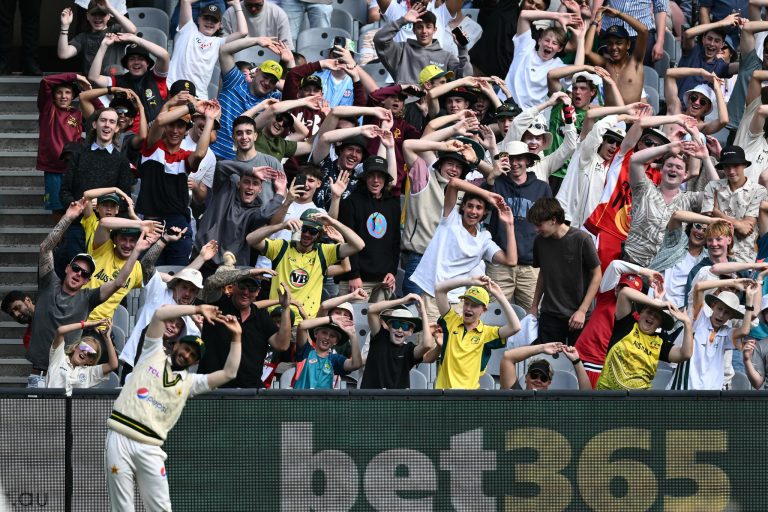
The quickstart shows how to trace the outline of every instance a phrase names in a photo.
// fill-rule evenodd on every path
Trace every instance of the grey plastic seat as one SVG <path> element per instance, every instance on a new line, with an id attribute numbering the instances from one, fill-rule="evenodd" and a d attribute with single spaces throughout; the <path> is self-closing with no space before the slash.
<path id="1" fill-rule="evenodd" d="M 556 370 L 551 383 L 548 389 L 553 390 L 577 390 L 579 389 L 577 377 L 572 373 L 565 372 Z"/>
<path id="2" fill-rule="evenodd" d="M 339 28 L 330 27 L 328 28 L 311 28 L 299 33 L 296 46 L 301 54 L 301 48 L 312 46 L 319 46 L 323 45 L 327 48 L 332 48 L 334 37 L 343 37 L 351 39 L 351 34 L 346 30 Z"/>
<path id="3" fill-rule="evenodd" d="M 335 9 L 332 11 L 331 22 L 331 26 L 337 28 L 343 29 L 349 32 L 354 40 L 357 41 L 359 30 L 360 22 L 354 18 L 352 14 L 342 9 Z"/>
<path id="4" fill-rule="evenodd" d="M 269 49 L 258 46 L 254 46 L 240 51 L 233 55 L 235 62 L 242 61 L 250 62 L 257 66 L 267 60 L 273 60 L 279 63 L 281 59 L 279 55 Z"/>
<path id="5" fill-rule="evenodd" d="M 362 24 L 367 24 L 368 10 L 367 3 L 363 0 L 333 0 L 333 4 L 334 10 L 342 10 L 348 12 L 351 16 Z"/>
<path id="6" fill-rule="evenodd" d="M 656 390 L 662 390 L 666 389 L 674 374 L 674 372 L 668 369 L 658 369 L 652 383 L 651 389 Z"/>
<path id="7" fill-rule="evenodd" d="M 169 16 L 164 10 L 151 7 L 134 7 L 127 10 L 126 16 L 138 27 L 152 27 L 160 30 L 167 35 L 169 32 Z"/>
<path id="8" fill-rule="evenodd" d="M 479 380 L 480 389 L 491 390 L 496 389 L 495 381 L 492 376 L 486 373 L 481 376 Z"/>
<path id="9" fill-rule="evenodd" d="M 168 41 L 167 32 L 164 32 L 160 29 L 152 27 L 137 27 L 138 29 L 137 36 L 156 44 L 161 47 L 167 49 L 168 47 Z"/>
<path id="10" fill-rule="evenodd" d="M 376 83 L 380 86 L 386 85 L 389 74 L 383 64 L 379 61 L 373 61 L 361 67 L 376 81 Z"/>
<path id="11" fill-rule="evenodd" d="M 330 48 L 323 45 L 317 45 L 313 46 L 308 46 L 296 51 L 305 56 L 307 62 L 314 62 L 319 61 L 325 59 L 327 54 L 325 52 Z"/>
<path id="12" fill-rule="evenodd" d="M 110 372 L 108 375 L 106 380 L 93 387 L 100 389 L 113 389 L 119 387 L 119 378 L 115 372 Z"/>
<path id="13" fill-rule="evenodd" d="M 748 378 L 745 374 L 740 372 L 736 372 L 731 382 L 731 390 L 738 391 L 746 391 L 754 389 L 751 384 Z"/>
<path id="14" fill-rule="evenodd" d="M 421 372 L 415 369 L 412 369 L 409 374 L 409 378 L 410 382 L 409 387 L 411 389 L 428 389 L 428 382 L 426 376 Z"/>
<path id="15" fill-rule="evenodd" d="M 465 16 L 470 18 L 477 23 L 478 19 L 479 13 L 480 10 L 476 8 L 462 8 L 462 12 Z"/>
<path id="16" fill-rule="evenodd" d="M 124 347 L 126 340 L 126 335 L 124 331 L 120 327 L 113 325 L 112 330 L 113 341 L 117 354 L 119 355 Z"/>
<path id="17" fill-rule="evenodd" d="M 644 87 L 650 87 L 658 90 L 659 84 L 659 75 L 655 68 L 647 66 L 644 66 Z"/>
<path id="18" fill-rule="evenodd" d="M 653 108 L 654 114 L 659 114 L 660 103 L 659 92 L 654 88 L 649 86 L 645 86 L 644 88 L 647 96 L 647 100 L 649 105 Z"/>
<path id="19" fill-rule="evenodd" d="M 124 307 L 122 305 L 118 305 L 113 316 L 113 325 L 121 329 L 123 333 L 127 333 L 129 329 L 129 320 L 130 316 L 128 310 Z"/>

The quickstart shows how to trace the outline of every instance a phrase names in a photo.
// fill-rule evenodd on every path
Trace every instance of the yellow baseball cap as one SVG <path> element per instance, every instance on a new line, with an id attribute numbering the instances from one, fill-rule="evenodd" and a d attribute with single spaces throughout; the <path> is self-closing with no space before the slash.
<path id="1" fill-rule="evenodd" d="M 445 76 L 448 80 L 452 80 L 454 77 L 454 73 L 451 71 L 445 71 L 436 65 L 429 65 L 424 67 L 419 74 L 419 85 L 422 85 L 427 82 Z"/>
<path id="2" fill-rule="evenodd" d="M 282 66 L 274 60 L 266 60 L 257 68 L 265 74 L 268 74 L 276 77 L 278 80 L 282 78 L 283 70 Z"/>
<path id="3" fill-rule="evenodd" d="M 489 295 L 486 289 L 482 287 L 478 286 L 473 286 L 466 290 L 466 291 L 463 295 L 459 296 L 459 299 L 467 299 L 487 307 L 490 301 Z"/>

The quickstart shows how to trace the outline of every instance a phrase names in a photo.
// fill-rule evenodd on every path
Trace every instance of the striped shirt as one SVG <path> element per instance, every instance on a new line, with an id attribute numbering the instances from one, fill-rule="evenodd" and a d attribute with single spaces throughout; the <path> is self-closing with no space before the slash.
<path id="1" fill-rule="evenodd" d="M 651 30 L 655 30 L 655 24 L 654 13 L 659 12 L 665 12 L 669 13 L 669 0 L 607 0 L 604 5 L 615 9 L 623 13 L 630 15 L 645 25 Z M 602 30 L 606 30 L 611 26 L 621 24 L 625 27 L 631 37 L 636 37 L 637 33 L 633 28 L 619 18 L 604 16 L 602 24 Z M 662 26 L 660 30 L 666 29 Z"/>
<path id="2" fill-rule="evenodd" d="M 234 120 L 247 110 L 267 99 L 271 98 L 280 99 L 282 94 L 278 91 L 274 91 L 262 97 L 258 97 L 253 95 L 244 76 L 234 65 L 227 73 L 222 75 L 222 87 L 218 97 L 221 108 L 220 128 L 217 132 L 217 137 L 211 148 L 216 156 L 220 159 L 234 160 L 236 154 L 232 134 Z"/>

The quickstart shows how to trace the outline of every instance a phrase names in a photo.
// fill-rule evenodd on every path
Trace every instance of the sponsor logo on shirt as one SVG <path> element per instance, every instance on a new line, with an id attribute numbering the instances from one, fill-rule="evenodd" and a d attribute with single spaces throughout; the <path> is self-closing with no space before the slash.
<path id="1" fill-rule="evenodd" d="M 140 400 L 145 401 L 152 406 L 164 413 L 168 412 L 167 411 L 167 407 L 161 403 L 151 396 L 147 388 L 139 388 L 137 391 L 137 396 Z"/>
<path id="2" fill-rule="evenodd" d="M 289 277 L 290 283 L 296 288 L 301 288 L 307 284 L 309 280 L 309 273 L 303 269 L 296 269 L 291 272 Z"/>

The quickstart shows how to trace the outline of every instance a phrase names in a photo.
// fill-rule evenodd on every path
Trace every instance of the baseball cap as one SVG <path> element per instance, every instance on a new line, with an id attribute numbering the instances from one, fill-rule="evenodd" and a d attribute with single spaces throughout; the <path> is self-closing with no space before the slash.
<path id="1" fill-rule="evenodd" d="M 114 193 L 109 193 L 111 194 L 106 194 L 98 197 L 97 200 L 97 204 L 101 204 L 105 202 L 113 202 L 119 205 L 121 200 L 119 195 Z"/>
<path id="2" fill-rule="evenodd" d="M 485 288 L 478 286 L 473 286 L 468 288 L 464 294 L 458 297 L 460 299 L 467 299 L 478 304 L 485 306 L 489 305 L 490 299 L 489 294 Z"/>
<path id="3" fill-rule="evenodd" d="M 554 370 L 548 360 L 540 359 L 536 359 L 529 364 L 527 369 L 527 373 L 538 370 L 543 372 L 551 378 L 552 378 L 554 374 Z"/>
<path id="4" fill-rule="evenodd" d="M 572 82 L 574 83 L 578 81 L 585 81 L 591 84 L 596 87 L 600 86 L 603 80 L 599 76 L 585 71 L 581 71 L 574 74 L 572 78 Z"/>
<path id="5" fill-rule="evenodd" d="M 374 155 L 367 158 L 363 163 L 363 171 L 361 175 L 361 180 L 368 174 L 374 172 L 380 172 L 384 174 L 387 182 L 392 181 L 392 176 L 387 172 L 388 168 L 387 160 L 377 155 Z"/>
<path id="6" fill-rule="evenodd" d="M 198 355 L 198 360 L 204 356 L 205 352 L 205 344 L 203 340 L 198 336 L 192 335 L 188 335 L 182 337 L 178 339 L 177 343 L 184 343 L 189 345 L 197 349 Z"/>
<path id="7" fill-rule="evenodd" d="M 255 276 L 249 274 L 242 277 L 237 280 L 236 283 L 241 283 L 245 284 L 246 283 L 253 284 L 254 286 L 261 287 L 261 281 Z"/>
<path id="8" fill-rule="evenodd" d="M 281 65 L 273 60 L 267 60 L 257 67 L 259 70 L 266 74 L 276 77 L 277 81 L 281 79 L 283 73 L 283 69 Z"/>
<path id="9" fill-rule="evenodd" d="M 300 88 L 304 88 L 306 86 L 310 86 L 310 85 L 318 87 L 322 89 L 322 80 L 319 76 L 315 75 L 310 75 L 303 78 L 300 83 Z"/>
<path id="10" fill-rule="evenodd" d="M 627 274 L 623 274 L 620 278 L 617 286 L 627 286 L 638 291 L 642 291 L 643 285 L 642 281 L 638 275 L 633 273 L 629 273 Z"/>
<path id="11" fill-rule="evenodd" d="M 425 67 L 420 71 L 419 76 L 419 85 L 423 86 L 426 82 L 443 77 L 445 77 L 449 80 L 452 80 L 455 75 L 451 70 L 446 71 L 436 65 L 431 64 Z"/>
<path id="12" fill-rule="evenodd" d="M 96 0 L 91 0 L 88 5 L 87 12 L 89 14 L 109 14 L 109 12 L 102 6 L 98 4 Z"/>
<path id="13" fill-rule="evenodd" d="M 300 219 L 303 225 L 306 226 L 317 229 L 323 229 L 323 225 L 315 220 L 314 220 L 313 216 L 322 213 L 319 209 L 310 208 L 306 210 L 301 214 Z"/>
<path id="14" fill-rule="evenodd" d="M 194 83 L 185 79 L 181 79 L 174 82 L 171 86 L 169 92 L 169 96 L 174 96 L 183 91 L 189 92 L 192 96 L 196 96 L 196 88 Z"/>
<path id="15" fill-rule="evenodd" d="M 110 231 L 110 238 L 115 239 L 113 238 L 119 235 L 141 237 L 141 229 L 137 228 L 117 228 Z"/>
<path id="16" fill-rule="evenodd" d="M 285 309 L 281 306 L 276 306 L 275 308 L 270 311 L 270 317 L 274 318 L 275 317 L 280 317 Z M 291 323 L 291 324 L 295 323 L 295 320 L 296 316 L 292 308 L 289 308 Z"/>
<path id="17" fill-rule="evenodd" d="M 604 39 L 608 37 L 616 37 L 629 40 L 630 36 L 628 32 L 624 26 L 620 24 L 615 25 L 611 25 L 608 29 L 604 31 L 603 36 Z"/>
<path id="18" fill-rule="evenodd" d="M 96 265 L 95 261 L 91 255 L 87 253 L 80 253 L 71 258 L 70 265 L 76 261 L 85 261 L 90 264 L 92 272 L 96 269 Z"/>
<path id="19" fill-rule="evenodd" d="M 499 119 L 508 117 L 513 118 L 520 114 L 523 111 L 513 102 L 504 102 L 495 110 L 494 114 L 494 118 L 498 120 Z"/>
<path id="20" fill-rule="evenodd" d="M 218 6 L 214 4 L 210 4 L 200 9 L 199 17 L 205 16 L 209 16 L 216 19 L 219 23 L 222 18 L 221 10 Z"/>

